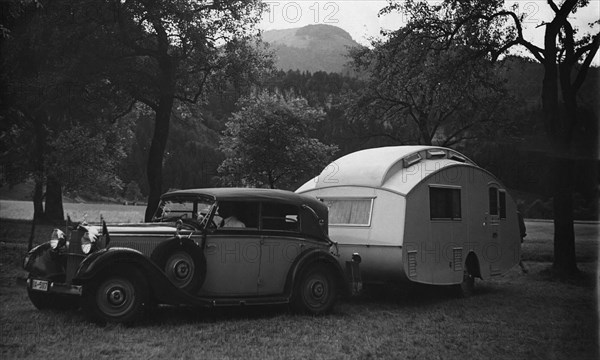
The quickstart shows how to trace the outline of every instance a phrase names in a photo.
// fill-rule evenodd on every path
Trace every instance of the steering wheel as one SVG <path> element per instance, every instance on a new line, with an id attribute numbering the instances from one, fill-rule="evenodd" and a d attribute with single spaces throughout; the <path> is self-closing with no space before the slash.
<path id="1" fill-rule="evenodd" d="M 200 228 L 201 228 L 206 225 L 207 228 L 210 229 L 214 229 L 218 228 L 218 226 L 216 222 L 214 216 L 208 224 L 207 224 L 209 216 L 210 213 L 201 213 L 200 215 L 201 217 L 201 221 L 200 219 L 199 224 Z"/>
<path id="2" fill-rule="evenodd" d="M 197 220 L 180 217 L 180 219 L 183 225 L 192 230 L 197 230 L 201 229 L 201 225 Z"/>

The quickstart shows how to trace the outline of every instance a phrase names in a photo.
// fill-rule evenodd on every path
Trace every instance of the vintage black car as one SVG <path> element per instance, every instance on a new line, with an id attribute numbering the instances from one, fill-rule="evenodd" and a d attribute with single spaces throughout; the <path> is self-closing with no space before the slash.
<path id="1" fill-rule="evenodd" d="M 212 306 L 289 303 L 294 310 L 314 314 L 327 313 L 332 309 L 339 295 L 352 293 L 360 288 L 358 272 L 359 255 L 355 254 L 352 259 L 340 259 L 335 245 L 328 237 L 328 208 L 317 199 L 280 190 L 234 188 L 174 190 L 162 196 L 158 211 L 151 223 L 107 225 L 78 224 L 65 233 L 55 228 L 50 241 L 30 250 L 24 261 L 24 268 L 28 271 L 27 288 L 30 300 L 39 309 L 51 308 L 61 309 L 82 307 L 91 318 L 100 322 L 131 322 L 137 319 L 150 304 L 178 304 Z"/>

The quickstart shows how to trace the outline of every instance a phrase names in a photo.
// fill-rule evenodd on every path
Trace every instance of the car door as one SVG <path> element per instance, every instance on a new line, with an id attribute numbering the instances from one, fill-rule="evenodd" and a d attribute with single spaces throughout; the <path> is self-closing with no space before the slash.
<path id="1" fill-rule="evenodd" d="M 266 202 L 262 204 L 261 219 L 261 227 L 262 233 L 260 269 L 258 283 L 258 295 L 274 295 L 283 293 L 288 273 L 293 263 L 301 252 L 309 247 L 310 242 L 308 242 L 300 235 L 299 209 L 296 205 Z"/>
<path id="2" fill-rule="evenodd" d="M 205 247 L 205 252 L 207 267 L 206 278 L 201 290 L 202 295 L 225 296 L 255 296 L 257 292 L 257 285 L 260 267 L 261 245 L 261 237 L 258 228 L 258 203 L 246 203 L 236 202 L 234 205 L 237 210 L 239 219 L 247 226 L 243 227 L 219 227 L 211 234 L 207 235 Z"/>

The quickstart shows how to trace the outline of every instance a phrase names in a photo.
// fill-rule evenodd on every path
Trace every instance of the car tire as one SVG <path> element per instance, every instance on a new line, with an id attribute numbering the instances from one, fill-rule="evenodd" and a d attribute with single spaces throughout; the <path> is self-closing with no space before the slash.
<path id="1" fill-rule="evenodd" d="M 206 261 L 202 252 L 199 247 L 189 244 L 173 246 L 165 252 L 165 255 L 158 259 L 157 264 L 162 269 L 169 280 L 178 288 L 187 292 L 192 293 L 199 289 L 204 281 L 206 273 Z"/>
<path id="2" fill-rule="evenodd" d="M 84 288 L 83 297 L 83 307 L 85 312 L 95 322 L 100 323 L 104 323 L 108 322 L 129 324 L 134 322 L 143 314 L 144 306 L 148 301 L 149 297 L 148 285 L 146 279 L 141 275 L 137 269 L 129 267 L 119 267 L 101 277 Z"/>
<path id="3" fill-rule="evenodd" d="M 78 309 L 80 304 L 80 300 L 78 296 L 73 296 L 57 294 L 52 294 L 38 291 L 27 288 L 28 296 L 33 305 L 39 310 L 74 310 Z"/>
<path id="4" fill-rule="evenodd" d="M 335 277 L 331 267 L 321 264 L 317 264 L 308 268 L 303 271 L 295 284 L 293 297 L 291 304 L 294 311 L 307 314 L 318 315 L 329 313 L 333 308 L 337 300 L 338 290 Z"/>

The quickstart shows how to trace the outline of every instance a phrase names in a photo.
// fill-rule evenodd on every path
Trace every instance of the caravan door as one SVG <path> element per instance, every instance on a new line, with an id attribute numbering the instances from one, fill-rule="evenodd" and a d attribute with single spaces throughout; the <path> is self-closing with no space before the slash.
<path id="1" fill-rule="evenodd" d="M 488 197 L 489 205 L 486 225 L 487 229 L 486 234 L 487 238 L 484 244 L 483 255 L 486 261 L 484 262 L 489 263 L 490 275 L 495 275 L 500 273 L 501 269 L 499 266 L 502 254 L 502 246 L 501 222 L 506 220 L 506 192 L 504 189 L 500 189 L 497 184 L 491 184 L 488 189 Z"/>

